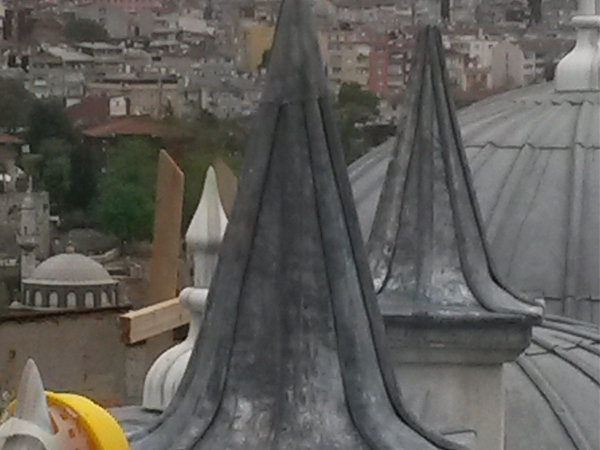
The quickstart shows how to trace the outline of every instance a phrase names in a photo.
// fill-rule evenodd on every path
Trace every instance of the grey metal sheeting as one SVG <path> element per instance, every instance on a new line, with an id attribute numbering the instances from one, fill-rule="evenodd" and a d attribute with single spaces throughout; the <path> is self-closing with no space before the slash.
<path id="1" fill-rule="evenodd" d="M 474 173 L 475 187 L 488 230 L 496 235 L 489 248 L 496 266 L 504 270 L 512 287 L 545 294 L 548 302 L 549 292 L 558 295 L 560 308 L 569 301 L 564 299 L 561 289 L 571 288 L 577 295 L 598 300 L 599 219 L 598 134 L 598 93 L 556 94 L 550 84 L 517 91 L 478 104 L 460 113 L 470 166 Z M 594 450 L 600 448 L 600 334 L 598 326 L 549 315 L 541 325 L 533 327 L 532 343 L 516 362 L 505 365 L 504 383 L 506 392 L 505 450 Z M 394 143 L 387 142 L 354 163 L 349 170 L 363 236 L 368 237 Z M 544 120 L 536 120 L 542 113 L 556 121 L 556 130 Z M 525 158 L 525 163 L 514 164 L 514 159 Z M 537 130 L 542 125 L 546 128 L 544 133 Z M 590 313 L 587 320 L 599 317 Z"/>
<path id="2" fill-rule="evenodd" d="M 318 44 L 306 0 L 283 0 L 274 41 L 267 84 L 252 142 L 249 146 L 237 196 L 219 255 L 219 260 L 211 286 L 205 320 L 177 394 L 165 412 L 150 427 L 136 425 L 129 435 L 132 450 L 250 449 L 345 450 L 424 450 L 461 448 L 422 428 L 404 407 L 385 351 L 383 322 L 378 311 L 339 141 L 318 50 Z"/>
<path id="3" fill-rule="evenodd" d="M 551 83 L 513 91 L 481 102 L 461 111 L 458 115 L 475 189 L 483 218 L 491 257 L 500 281 L 514 290 L 546 297 L 548 311 L 598 323 L 600 317 L 600 92 L 556 93 Z M 368 236 L 388 163 L 393 142 L 389 140 L 350 166 L 349 172 L 364 238 Z"/>
<path id="4" fill-rule="evenodd" d="M 594 450 L 600 448 L 600 434 L 597 427 L 600 422 L 600 335 L 598 327 L 551 316 L 533 330 L 532 344 L 515 362 L 505 365 L 504 381 L 506 394 L 505 450 L 526 450 L 533 449 L 556 450 Z"/>

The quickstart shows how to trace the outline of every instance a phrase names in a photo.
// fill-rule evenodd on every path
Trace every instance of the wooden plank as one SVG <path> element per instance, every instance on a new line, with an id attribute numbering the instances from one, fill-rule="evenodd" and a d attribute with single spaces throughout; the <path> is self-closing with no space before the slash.
<path id="1" fill-rule="evenodd" d="M 128 344 L 134 344 L 145 340 L 189 323 L 190 319 L 190 312 L 182 306 L 178 298 L 174 298 L 137 310 L 129 312 L 120 316 L 120 323 L 122 336 L 122 340 Z"/>
<path id="2" fill-rule="evenodd" d="M 184 182 L 184 174 L 165 150 L 161 150 L 159 155 L 155 212 L 154 227 L 149 279 L 150 284 L 146 301 L 147 306 L 172 298 L 177 295 L 177 291 L 179 259 L 179 254 L 181 243 L 181 228 Z"/>

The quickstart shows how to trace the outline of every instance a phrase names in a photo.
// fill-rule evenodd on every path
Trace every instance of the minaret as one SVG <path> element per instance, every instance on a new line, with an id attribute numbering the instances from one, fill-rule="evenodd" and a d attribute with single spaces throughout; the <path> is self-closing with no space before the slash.
<path id="1" fill-rule="evenodd" d="M 541 321 L 542 305 L 513 293 L 499 283 L 489 258 L 480 215 L 452 101 L 439 29 L 427 26 L 419 35 L 409 86 L 405 99 L 405 114 L 399 122 L 403 125 L 396 140 L 384 182 L 367 247 L 374 283 L 393 352 L 397 376 L 409 405 L 428 426 L 444 431 L 447 436 L 477 449 L 504 450 L 504 394 L 502 380 L 503 363 L 517 358 L 530 342 L 532 326 Z"/>
<path id="2" fill-rule="evenodd" d="M 36 266 L 36 259 L 35 250 L 38 245 L 38 237 L 37 226 L 36 207 L 34 199 L 30 188 L 24 198 L 21 207 L 21 211 L 19 234 L 17 237 L 17 241 L 21 249 L 21 279 L 26 279 L 30 277 Z"/>
<path id="3" fill-rule="evenodd" d="M 340 143 L 309 5 L 305 0 L 284 0 L 281 6 L 266 85 L 230 219 L 208 296 L 205 321 L 198 337 L 185 374 L 173 401 L 154 424 L 130 434 L 131 450 L 205 450 L 292 449 L 331 450 L 431 449 L 459 447 L 424 429 L 403 406 L 387 357 L 383 324 L 378 313 Z"/>

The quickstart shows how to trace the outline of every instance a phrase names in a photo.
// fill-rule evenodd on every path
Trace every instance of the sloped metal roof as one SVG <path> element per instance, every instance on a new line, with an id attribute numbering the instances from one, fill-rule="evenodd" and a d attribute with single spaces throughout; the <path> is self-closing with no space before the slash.
<path id="1" fill-rule="evenodd" d="M 522 291 L 536 292 L 547 298 L 550 311 L 597 322 L 600 293 L 600 92 L 564 93 L 555 92 L 552 83 L 513 92 L 475 105 L 461 112 L 460 117 L 467 154 L 490 245 L 491 253 L 501 278 L 509 285 Z"/>
<path id="2" fill-rule="evenodd" d="M 534 327 L 531 346 L 514 362 L 505 365 L 504 380 L 506 396 L 505 450 L 528 450 L 533 449 L 556 450 L 591 450 L 600 448 L 600 434 L 597 427 L 600 422 L 600 333 L 597 326 L 556 317 L 549 317 L 540 326 Z"/>

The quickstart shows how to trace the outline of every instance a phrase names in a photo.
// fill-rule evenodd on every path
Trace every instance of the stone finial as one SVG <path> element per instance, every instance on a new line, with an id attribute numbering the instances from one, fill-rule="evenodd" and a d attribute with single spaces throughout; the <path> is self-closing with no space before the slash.
<path id="1" fill-rule="evenodd" d="M 202 195 L 195 213 L 186 233 L 186 244 L 193 263 L 194 281 L 194 287 L 184 289 L 179 296 L 181 302 L 191 313 L 190 329 L 185 341 L 171 348 L 162 354 L 153 364 L 147 374 L 144 385 L 142 406 L 148 410 L 163 411 L 170 403 L 178 388 L 188 363 L 192 349 L 199 333 L 203 321 L 205 305 L 208 290 L 218 258 L 218 249 L 228 223 L 219 195 L 215 171 L 211 166 L 207 172 Z"/>
<path id="2" fill-rule="evenodd" d="M 368 244 L 370 266 L 383 314 L 453 316 L 464 319 L 481 320 L 483 313 L 504 313 L 528 316 L 535 321 L 539 320 L 544 309 L 536 302 L 514 294 L 498 282 L 488 256 L 478 204 L 473 189 L 452 101 L 439 30 L 433 27 L 420 32 L 409 87 L 406 94 L 406 117 L 400 122 L 405 126 L 397 138 L 380 197 Z"/>
<path id="3" fill-rule="evenodd" d="M 200 288 L 209 288 L 217 262 L 219 246 L 223 238 L 228 221 L 220 198 L 215 170 L 210 166 L 206 174 L 202 196 L 188 228 L 185 238 L 188 251 L 193 260 L 194 280 L 194 286 Z"/>
<path id="4" fill-rule="evenodd" d="M 332 106 L 320 58 L 316 32 L 308 0 L 283 0 L 273 43 L 268 77 L 243 169 L 240 184 L 209 291 L 205 319 L 177 393 L 164 413 L 153 424 L 132 430 L 129 436 L 131 450 L 244 450 L 251 449 L 372 450 L 395 449 L 425 450 L 460 448 L 425 429 L 403 405 L 387 355 L 383 323 L 377 309 Z"/>
<path id="5" fill-rule="evenodd" d="M 169 404 L 176 393 L 188 364 L 192 349 L 197 338 L 203 321 L 208 289 L 191 287 L 184 289 L 180 294 L 179 298 L 184 307 L 191 312 L 190 327 L 186 339 L 179 344 L 169 349 L 157 358 L 148 372 L 144 384 L 142 405 L 145 409 L 153 411 L 163 411 Z"/>
<path id="6" fill-rule="evenodd" d="M 600 91 L 600 0 L 580 0 L 579 9 L 579 14 L 573 18 L 573 23 L 578 29 L 577 41 L 574 49 L 560 61 L 556 69 L 556 91 Z"/>
<path id="7" fill-rule="evenodd" d="M 21 377 L 13 416 L 0 426 L 0 450 L 63 450 L 51 423 L 44 387 L 38 370 L 33 360 L 29 359 L 26 364 Z"/>

